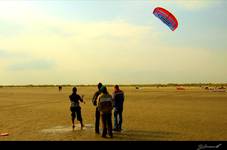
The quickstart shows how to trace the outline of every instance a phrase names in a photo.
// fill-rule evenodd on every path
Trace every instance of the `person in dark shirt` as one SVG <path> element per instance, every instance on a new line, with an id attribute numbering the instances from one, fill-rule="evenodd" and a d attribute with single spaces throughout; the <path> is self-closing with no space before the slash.
<path id="1" fill-rule="evenodd" d="M 96 106 L 95 117 L 95 133 L 98 134 L 99 134 L 99 130 L 100 118 L 100 113 L 98 109 L 97 102 L 98 97 L 101 93 L 101 91 L 100 90 L 103 85 L 101 84 L 103 83 L 98 83 L 97 88 L 98 86 L 98 91 L 95 92 L 93 97 L 92 100 L 93 105 Z"/>
<path id="2" fill-rule="evenodd" d="M 77 120 L 80 121 L 81 126 L 81 130 L 84 126 L 83 121 L 82 122 L 81 108 L 79 104 L 79 100 L 80 102 L 84 102 L 83 99 L 83 94 L 81 99 L 80 95 L 77 94 L 77 88 L 75 87 L 74 86 L 72 90 L 73 92 L 69 97 L 71 104 L 70 108 L 71 112 L 72 122 L 72 127 L 74 131 L 75 125 L 75 119 L 77 116 Z"/>
<path id="3" fill-rule="evenodd" d="M 124 92 L 121 90 L 120 90 L 118 85 L 115 85 L 114 88 L 114 92 L 112 98 L 113 96 L 113 100 L 114 114 L 114 129 L 112 130 L 117 131 L 121 131 L 122 129 L 122 119 L 123 105 L 125 97 L 124 96 Z"/>

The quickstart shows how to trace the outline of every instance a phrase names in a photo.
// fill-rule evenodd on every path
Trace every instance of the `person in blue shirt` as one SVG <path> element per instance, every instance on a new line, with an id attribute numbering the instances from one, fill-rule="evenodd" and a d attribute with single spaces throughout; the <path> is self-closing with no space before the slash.
<path id="1" fill-rule="evenodd" d="M 122 118 L 123 108 L 124 98 L 125 100 L 124 92 L 121 90 L 120 90 L 118 85 L 115 85 L 114 88 L 113 97 L 112 95 L 113 99 L 114 115 L 114 129 L 112 130 L 117 131 L 121 131 L 122 129 Z"/>

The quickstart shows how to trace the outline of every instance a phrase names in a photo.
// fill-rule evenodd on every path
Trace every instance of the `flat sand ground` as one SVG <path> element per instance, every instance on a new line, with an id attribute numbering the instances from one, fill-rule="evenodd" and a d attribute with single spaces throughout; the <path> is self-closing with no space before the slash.
<path id="1" fill-rule="evenodd" d="M 8 132 L 10 136 L 0 136 L 0 141 L 13 141 L 30 140 L 34 141 L 79 140 L 90 140 L 94 141 L 103 140 L 147 140 L 152 141 L 197 140 L 227 140 L 227 92 L 215 92 L 207 91 L 198 87 L 188 87 L 183 91 L 177 91 L 175 87 L 163 87 L 159 88 L 153 87 L 145 87 L 138 89 L 134 87 L 122 87 L 126 95 L 126 99 L 124 104 L 123 121 L 123 131 L 120 133 L 114 133 L 114 139 L 104 139 L 94 133 L 94 120 L 95 108 L 91 102 L 92 95 L 96 91 L 96 87 L 78 87 L 78 93 L 85 95 L 86 104 L 81 104 L 83 118 L 87 128 L 80 130 L 79 128 L 72 132 L 71 125 L 71 118 L 69 108 L 70 105 L 68 97 L 71 93 L 71 87 L 63 87 L 63 91 L 59 92 L 57 87 L 5 87 L 0 89 L 0 132 Z M 112 93 L 114 87 L 108 87 L 109 91 Z"/>

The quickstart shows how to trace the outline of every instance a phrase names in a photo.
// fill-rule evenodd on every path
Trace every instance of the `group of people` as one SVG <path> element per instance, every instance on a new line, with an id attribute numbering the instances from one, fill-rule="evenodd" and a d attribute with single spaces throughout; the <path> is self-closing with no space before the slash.
<path id="1" fill-rule="evenodd" d="M 102 133 L 102 137 L 107 137 L 107 133 L 112 139 L 113 135 L 113 134 L 112 130 L 117 131 L 121 131 L 122 129 L 122 116 L 124 99 L 125 99 L 124 93 L 121 89 L 120 91 L 119 85 L 115 85 L 113 94 L 111 96 L 109 93 L 106 86 L 105 86 L 101 83 L 97 84 L 98 89 L 93 96 L 92 101 L 93 105 L 96 106 L 95 115 L 95 132 L 96 134 L 100 134 L 99 127 L 100 122 L 100 118 L 101 118 L 103 130 Z M 81 98 L 81 96 L 77 94 L 77 88 L 73 86 L 72 93 L 69 97 L 71 104 L 70 108 L 71 112 L 72 122 L 72 127 L 74 131 L 75 125 L 75 119 L 77 118 L 78 122 L 79 120 L 81 125 L 81 130 L 84 126 L 81 113 L 81 108 L 79 104 L 79 102 L 84 102 L 83 99 L 83 95 Z M 112 111 L 114 108 L 114 128 L 112 128 Z"/>

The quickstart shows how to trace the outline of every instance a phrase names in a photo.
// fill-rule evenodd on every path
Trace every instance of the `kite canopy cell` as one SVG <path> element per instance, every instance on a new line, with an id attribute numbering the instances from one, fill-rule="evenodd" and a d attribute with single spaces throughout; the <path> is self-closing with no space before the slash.
<path id="1" fill-rule="evenodd" d="M 178 27 L 178 22 L 174 15 L 167 10 L 163 8 L 159 7 L 158 7 L 154 9 L 153 14 L 158 18 L 164 23 L 173 31 Z"/>

